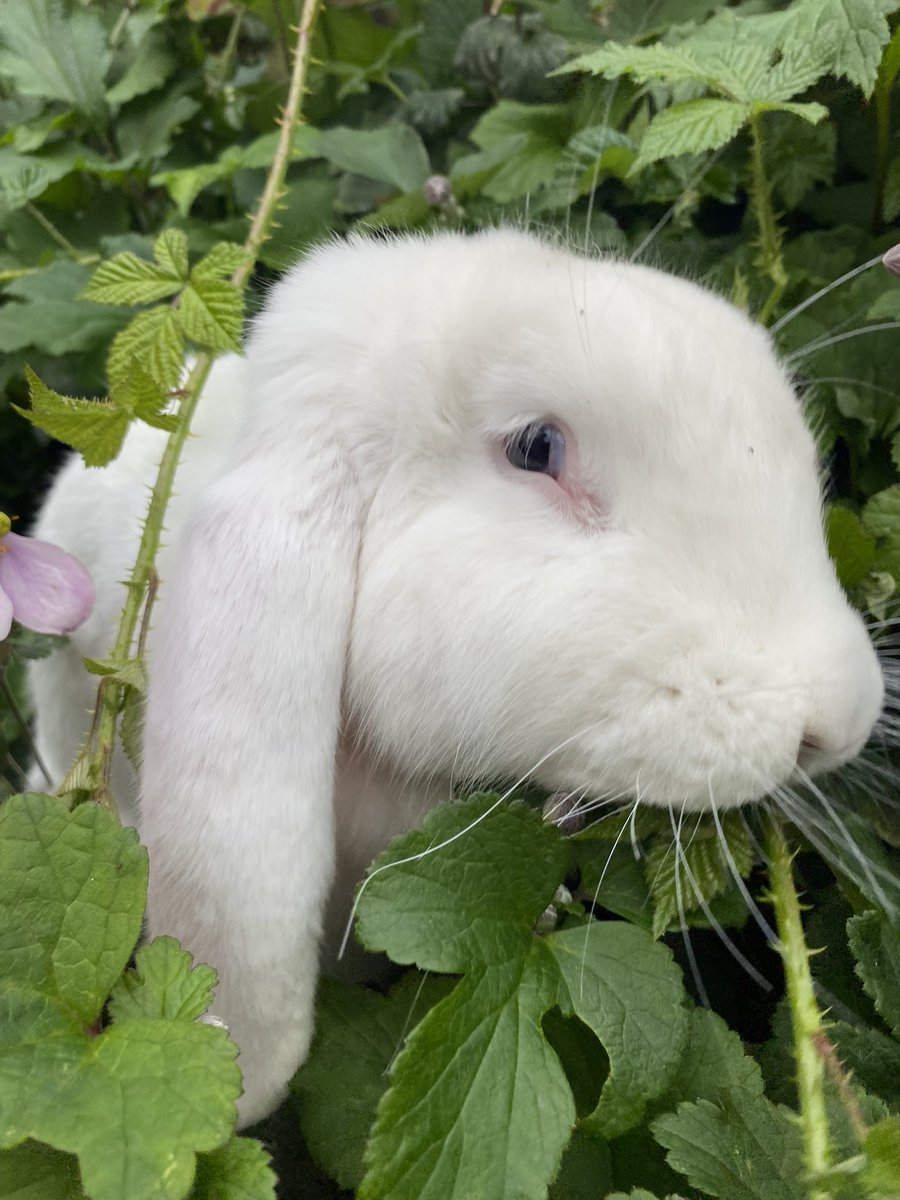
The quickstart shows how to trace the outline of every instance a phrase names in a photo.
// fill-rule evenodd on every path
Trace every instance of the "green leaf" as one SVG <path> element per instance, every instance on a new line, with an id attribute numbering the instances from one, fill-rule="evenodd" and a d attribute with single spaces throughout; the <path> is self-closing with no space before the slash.
<path id="1" fill-rule="evenodd" d="M 145 691 L 147 682 L 146 663 L 142 657 L 122 660 L 97 660 L 85 657 L 82 661 L 87 670 L 94 674 L 114 679 L 118 682 L 134 687 L 140 691 Z"/>
<path id="2" fill-rule="evenodd" d="M 857 971 L 866 992 L 875 1003 L 877 1009 L 896 1037 L 900 1038 L 900 938 L 896 927 L 874 911 L 851 918 L 848 924 L 848 937 L 850 946 L 857 961 Z"/>
<path id="3" fill-rule="evenodd" d="M 632 1126 L 675 1073 L 687 1031 L 682 981 L 668 951 L 642 931 L 619 922 L 595 922 L 538 937 L 534 925 L 559 884 L 565 865 L 565 845 L 557 830 L 521 804 L 503 808 L 493 797 L 477 797 L 468 802 L 443 805 L 427 816 L 424 831 L 399 838 L 377 862 L 359 899 L 359 934 L 369 948 L 386 948 L 398 962 L 414 961 L 424 969 L 466 973 L 451 994 L 428 1013 L 396 1060 L 370 1141 L 367 1173 L 359 1194 L 364 1198 L 467 1197 L 476 1192 L 494 1197 L 543 1197 L 574 1121 L 574 1101 L 565 1073 L 542 1033 L 541 1017 L 555 1007 L 576 1018 L 599 1038 L 609 1059 L 609 1073 L 589 1125 L 610 1137 Z"/>
<path id="4" fill-rule="evenodd" d="M 680 973 L 667 948 L 654 942 L 645 931 L 620 921 L 596 922 L 551 934 L 541 943 L 553 957 L 560 976 L 556 1001 L 565 1015 L 575 1015 L 595 1033 L 609 1057 L 610 1067 L 596 1110 L 581 1123 L 584 1128 L 612 1139 L 638 1124 L 648 1101 L 662 1093 L 673 1079 L 688 1032 L 684 989 Z"/>
<path id="5" fill-rule="evenodd" d="M 151 30 L 141 43 L 133 59 L 106 96 L 107 104 L 120 106 L 137 96 L 150 92 L 161 86 L 174 72 L 177 66 L 177 60 L 169 51 L 164 34 L 158 30 Z"/>
<path id="6" fill-rule="evenodd" d="M 113 1021 L 133 1020 L 141 1018 L 192 1021 L 207 1011 L 212 1001 L 217 976 L 214 969 L 204 964 L 193 966 L 191 955 L 173 938 L 163 936 L 140 948 L 135 957 L 135 968 L 127 971 L 112 989 L 109 1002 L 109 1014 Z"/>
<path id="7" fill-rule="evenodd" d="M 695 154 L 723 146 L 737 135 L 749 117 L 749 106 L 729 100 L 713 99 L 700 99 L 669 107 L 654 117 L 644 135 L 631 171 L 638 171 L 646 165 L 665 157 L 672 157 L 683 154 Z"/>
<path id="8" fill-rule="evenodd" d="M 421 829 L 397 839 L 375 860 L 359 893 L 357 936 L 367 949 L 387 952 L 396 963 L 415 964 L 424 970 L 455 973 L 474 963 L 505 961 L 528 950 L 535 922 L 552 899 L 565 870 L 565 846 L 557 830 L 523 805 L 504 806 L 497 795 L 487 795 L 440 806 L 428 813 Z"/>
<path id="9" fill-rule="evenodd" d="M 774 112 L 765 125 L 765 149 L 766 169 L 771 183 L 787 205 L 792 208 L 796 207 L 811 188 L 817 183 L 830 183 L 834 177 L 836 158 L 836 132 L 833 124 L 800 125 Z"/>
<path id="10" fill-rule="evenodd" d="M 531 956 L 525 965 L 485 966 L 466 975 L 449 997 L 430 1012 L 412 1034 L 394 1064 L 391 1086 L 381 1102 L 369 1145 L 368 1170 L 358 1194 L 361 1200 L 460 1200 L 478 1193 L 496 1200 L 541 1199 L 556 1170 L 575 1118 L 574 1102 L 560 1064 L 536 1021 L 544 996 L 552 995 L 553 977 L 549 962 Z"/>
<path id="11" fill-rule="evenodd" d="M 107 362 L 107 369 L 111 384 L 128 379 L 134 362 L 138 362 L 163 391 L 169 392 L 178 386 L 184 361 L 185 349 L 184 337 L 175 310 L 168 304 L 141 312 L 113 340 Z"/>
<path id="12" fill-rule="evenodd" d="M 151 263 L 130 252 L 124 252 L 101 264 L 94 272 L 89 283 L 82 293 L 82 297 L 100 303 L 135 305 L 155 301 L 174 294 L 182 287 L 182 279 L 177 273 L 164 266 Z"/>
<path id="13" fill-rule="evenodd" d="M 802 1177 L 800 1131 L 795 1115 L 785 1108 L 777 1107 L 763 1097 L 737 1093 L 728 1093 L 718 1105 L 707 1100 L 682 1103 L 675 1112 L 657 1118 L 651 1125 L 654 1136 L 666 1148 L 669 1165 L 686 1176 L 692 1187 L 725 1200 L 807 1200 L 807 1189 Z"/>
<path id="14" fill-rule="evenodd" d="M 12 301 L 0 307 L 0 349 L 7 352 L 32 346 L 54 356 L 93 349 L 106 343 L 128 321 L 129 311 L 124 308 L 104 308 L 78 297 L 91 273 L 87 267 L 60 258 L 46 267 L 13 282 L 5 290 Z"/>
<path id="15" fill-rule="evenodd" d="M 93 804 L 83 804 L 70 813 L 62 802 L 44 795 L 30 794 L 7 800 L 0 808 L 0 980 L 42 989 L 88 1025 L 96 1019 L 112 985 L 125 966 L 139 932 L 146 892 L 147 856 L 133 829 L 122 829 L 113 814 Z"/>
<path id="16" fill-rule="evenodd" d="M 78 1156 L 84 1189 L 95 1200 L 182 1200 L 191 1185 L 196 1152 L 218 1148 L 230 1135 L 240 1083 L 235 1048 L 221 1029 L 189 1020 L 209 996 L 209 967 L 189 975 L 185 956 L 167 938 L 139 952 L 137 980 L 116 986 L 116 1024 L 100 1030 L 98 1019 L 108 991 L 120 974 L 138 935 L 146 892 L 147 858 L 132 829 L 123 829 L 110 811 L 86 802 L 71 812 L 56 798 L 34 794 L 11 798 L 0 810 L 0 1146 L 10 1147 L 29 1137 Z"/>
<path id="17" fill-rule="evenodd" d="M 322 132 L 319 143 L 320 153 L 340 168 L 392 185 L 402 192 L 411 192 L 420 187 L 430 173 L 429 156 L 418 133 L 409 125 L 394 124 L 371 130 L 361 130 L 342 127 L 331 128 Z"/>
<path id="18" fill-rule="evenodd" d="M 170 228 L 163 231 L 154 243 L 153 250 L 154 257 L 162 270 L 171 276 L 183 281 L 187 281 L 189 265 L 187 236 L 182 230 L 175 228 Z"/>
<path id="19" fill-rule="evenodd" d="M 86 466 L 102 466 L 114 459 L 121 448 L 130 419 L 127 413 L 107 401 L 94 401 L 63 396 L 49 388 L 28 368 L 25 373 L 30 386 L 31 410 L 15 409 L 26 419 L 52 436 L 82 453 Z"/>
<path id="20" fill-rule="evenodd" d="M 866 97 L 870 96 L 874 88 L 883 48 L 890 40 L 890 29 L 885 15 L 896 8 L 896 4 L 879 0 L 804 0 L 790 12 L 789 32 L 809 45 L 827 43 L 832 49 L 830 68 L 833 74 L 845 77 L 860 87 Z"/>
<path id="21" fill-rule="evenodd" d="M 866 1164 L 863 1175 L 866 1185 L 875 1195 L 894 1196 L 900 1192 L 900 1116 L 892 1116 L 884 1119 L 870 1129 L 863 1143 L 863 1148 L 866 1155 Z"/>
<path id="22" fill-rule="evenodd" d="M 176 312 L 181 329 L 186 338 L 204 347 L 216 350 L 239 351 L 243 312 L 243 294 L 229 282 L 217 280 L 194 272 L 191 276 L 191 282 L 181 294 Z"/>
<path id="23" fill-rule="evenodd" d="M 40 1143 L 28 1140 L 10 1149 L 0 1151 L 0 1196 L 5 1200 L 85 1200 L 79 1176 L 77 1161 L 73 1156 L 62 1153 Z"/>
<path id="24" fill-rule="evenodd" d="M 103 25 L 95 12 L 76 5 L 63 5 L 57 0 L 4 0 L 2 24 L 0 28 L 0 73 L 13 80 L 21 94 L 41 96 L 68 103 L 92 119 L 102 122 L 105 113 L 103 80 L 110 61 Z"/>
<path id="25" fill-rule="evenodd" d="M 683 1101 L 704 1099 L 716 1102 L 724 1091 L 734 1096 L 760 1097 L 763 1093 L 763 1078 L 757 1062 L 745 1053 L 740 1039 L 719 1016 L 709 1010 L 693 1009 L 688 1014 L 688 1039 L 672 1085 L 660 1102 L 665 1108 L 671 1108 Z"/>
<path id="26" fill-rule="evenodd" d="M 653 932 L 657 938 L 676 922 L 680 925 L 681 913 L 688 914 L 722 894 L 731 883 L 731 864 L 723 849 L 716 823 L 709 817 L 695 819 L 683 827 L 680 837 L 680 852 L 676 847 L 674 835 L 662 836 L 655 839 L 645 858 L 645 875 L 654 903 Z M 733 862 L 741 876 L 748 874 L 753 864 L 753 855 L 748 832 L 738 812 L 723 813 L 721 824 Z"/>
<path id="27" fill-rule="evenodd" d="M 71 146 L 37 154 L 26 154 L 10 147 L 2 146 L 0 150 L 0 217 L 6 217 L 41 195 L 50 185 L 78 169 L 83 162 L 83 156 L 79 147 Z"/>
<path id="28" fill-rule="evenodd" d="M 194 268 L 192 274 L 195 279 L 220 279 L 227 278 L 245 262 L 247 254 L 243 246 L 229 242 L 219 242 L 200 260 Z"/>
<path id="29" fill-rule="evenodd" d="M 843 1022 L 835 1022 L 829 1025 L 829 1035 L 837 1047 L 841 1062 L 847 1070 L 852 1072 L 854 1080 L 869 1093 L 878 1096 L 896 1109 L 900 1104 L 900 1044 L 878 1029 L 850 1025 Z"/>
<path id="30" fill-rule="evenodd" d="M 436 1002 L 444 998 L 452 988 L 452 981 L 438 976 L 423 976 L 413 971 L 386 998 L 370 990 L 324 979 L 320 983 L 316 1011 L 316 1032 L 309 1056 L 291 1085 L 299 1101 L 303 1136 L 316 1160 L 342 1188 L 355 1189 L 363 1178 L 363 1154 L 380 1099 L 388 1086 L 388 1071 L 406 1036 Z"/>
<path id="31" fill-rule="evenodd" d="M 258 1141 L 244 1137 L 233 1137 L 220 1148 L 198 1156 L 196 1177 L 190 1200 L 276 1200 L 276 1178 L 272 1170 L 268 1153 Z"/>
<path id="32" fill-rule="evenodd" d="M 850 590 L 859 585 L 871 569 L 875 554 L 875 540 L 867 531 L 858 517 L 847 509 L 833 505 L 828 509 L 826 521 L 826 536 L 829 554 L 834 562 L 842 586 Z"/>

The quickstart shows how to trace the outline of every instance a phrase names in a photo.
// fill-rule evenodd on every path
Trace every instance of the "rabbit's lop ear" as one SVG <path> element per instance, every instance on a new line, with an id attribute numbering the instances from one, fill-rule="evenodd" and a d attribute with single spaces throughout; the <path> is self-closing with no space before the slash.
<path id="1" fill-rule="evenodd" d="M 150 854 L 151 876 L 148 916 L 151 934 L 175 934 L 194 955 L 220 972 L 214 1012 L 227 1024 L 239 1047 L 244 1083 L 239 1122 L 246 1125 L 271 1110 L 306 1051 L 310 1035 L 322 910 L 334 870 L 332 796 L 342 683 L 352 609 L 359 520 L 357 489 L 343 451 L 321 419 L 300 413 L 287 439 L 260 432 L 249 435 L 240 462 L 201 495 L 183 535 L 175 569 L 165 582 L 165 603 L 153 655 L 146 717 L 141 829 Z"/>

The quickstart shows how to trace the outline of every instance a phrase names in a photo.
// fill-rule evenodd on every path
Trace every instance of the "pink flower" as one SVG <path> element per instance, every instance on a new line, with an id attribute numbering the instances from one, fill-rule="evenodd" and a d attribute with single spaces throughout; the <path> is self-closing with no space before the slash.
<path id="1" fill-rule="evenodd" d="M 10 519 L 0 512 L 0 641 L 9 634 L 13 619 L 30 629 L 40 633 L 59 634 L 69 632 L 83 623 L 92 610 L 95 594 L 91 577 L 80 561 L 57 546 L 10 532 Z"/>

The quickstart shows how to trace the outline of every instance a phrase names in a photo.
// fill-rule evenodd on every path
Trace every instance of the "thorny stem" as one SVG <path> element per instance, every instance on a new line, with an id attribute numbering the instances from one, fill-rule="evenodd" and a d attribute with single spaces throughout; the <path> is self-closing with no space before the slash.
<path id="1" fill-rule="evenodd" d="M 769 862 L 769 882 L 775 910 L 779 940 L 778 948 L 783 960 L 793 1033 L 793 1046 L 796 1065 L 804 1162 L 808 1176 L 815 1181 L 829 1170 L 831 1163 L 831 1150 L 825 1100 L 825 1061 L 821 1051 L 822 1040 L 827 1041 L 815 996 L 801 917 L 801 909 L 792 874 L 792 854 L 788 847 L 780 824 L 774 815 L 769 816 L 766 831 L 766 846 Z M 813 1181 L 809 1194 L 810 1200 L 828 1200 L 829 1193 Z"/>
<path id="2" fill-rule="evenodd" d="M 771 186 L 765 170 L 761 113 L 752 113 L 749 118 L 751 141 L 751 177 L 750 200 L 758 232 L 759 255 L 758 264 L 772 282 L 773 287 L 759 315 L 760 324 L 767 324 L 787 284 L 788 280 L 781 253 L 782 232 L 777 222 L 772 204 Z"/>
<path id="3" fill-rule="evenodd" d="M 128 661 L 149 586 L 152 603 L 155 559 L 159 548 L 165 514 L 172 492 L 175 476 L 199 398 L 212 367 L 213 355 L 206 352 L 198 357 L 179 402 L 177 426 L 168 439 L 151 494 L 138 553 L 126 587 L 126 598 L 110 657 L 117 665 Z M 301 105 L 310 55 L 311 37 L 321 0 L 304 0 L 292 67 L 288 99 L 280 123 L 279 141 L 262 195 L 244 244 L 245 260 L 232 276 L 233 285 L 244 288 L 259 252 L 269 234 L 291 154 L 293 130 L 301 118 Z M 109 784 L 116 731 L 124 685 L 113 676 L 105 676 L 98 689 L 94 723 L 86 750 L 82 752 L 61 788 L 82 787 L 101 803 L 114 808 Z"/>

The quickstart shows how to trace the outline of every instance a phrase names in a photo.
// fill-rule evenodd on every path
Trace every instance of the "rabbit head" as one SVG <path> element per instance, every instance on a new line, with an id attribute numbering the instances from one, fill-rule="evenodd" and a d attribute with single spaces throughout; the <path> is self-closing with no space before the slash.
<path id="1" fill-rule="evenodd" d="M 798 401 L 765 333 L 728 304 L 698 287 L 644 267 L 582 258 L 515 232 L 381 242 L 357 240 L 320 249 L 274 287 L 252 331 L 244 373 L 249 418 L 231 463 L 193 506 L 165 593 L 151 664 L 140 823 L 151 854 L 150 928 L 175 934 L 222 973 L 216 1009 L 233 1028 L 245 1073 L 244 1121 L 270 1109 L 307 1046 L 323 905 L 333 870 L 333 794 L 339 730 L 401 777 L 532 778 L 553 789 L 700 809 L 746 803 L 798 773 L 830 769 L 860 750 L 882 705 L 882 678 L 863 625 L 842 595 L 824 545 L 816 451 Z"/>

